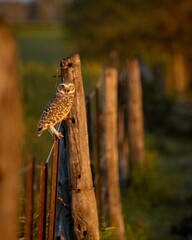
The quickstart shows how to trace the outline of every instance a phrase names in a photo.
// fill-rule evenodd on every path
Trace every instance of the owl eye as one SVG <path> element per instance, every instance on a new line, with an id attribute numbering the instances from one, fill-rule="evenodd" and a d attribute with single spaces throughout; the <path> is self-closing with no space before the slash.
<path id="1" fill-rule="evenodd" d="M 58 88 L 59 91 L 63 91 L 64 90 L 64 86 L 62 85 L 61 84 Z"/>

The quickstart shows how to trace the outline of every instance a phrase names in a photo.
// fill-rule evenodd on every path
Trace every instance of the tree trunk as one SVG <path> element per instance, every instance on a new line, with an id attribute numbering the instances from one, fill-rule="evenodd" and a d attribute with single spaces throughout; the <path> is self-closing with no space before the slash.
<path id="1" fill-rule="evenodd" d="M 114 68 L 108 68 L 105 70 L 104 81 L 104 120 L 103 118 L 104 124 L 104 139 L 105 153 L 107 176 L 107 183 L 108 205 L 108 215 L 109 225 L 117 228 L 117 239 L 121 240 L 125 239 L 125 235 L 124 222 L 122 214 L 122 210 L 119 183 L 119 168 L 118 164 L 117 131 L 117 70 Z"/>
<path id="2" fill-rule="evenodd" d="M 21 135 L 22 131 L 21 120 L 21 110 L 20 93 L 17 50 L 15 42 L 7 26 L 0 21 L 0 37 L 1 41 L 0 48 L 0 117 L 1 115 L 0 122 L 1 135 L 0 142 L 0 214 L 0 236 L 5 240 L 16 240 L 17 238 L 18 205 L 19 175 L 19 169 L 21 146 Z"/>

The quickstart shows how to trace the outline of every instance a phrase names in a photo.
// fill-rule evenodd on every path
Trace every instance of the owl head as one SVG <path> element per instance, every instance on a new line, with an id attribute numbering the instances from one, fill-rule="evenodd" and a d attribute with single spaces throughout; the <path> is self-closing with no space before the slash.
<path id="1" fill-rule="evenodd" d="M 73 83 L 67 83 L 69 84 L 65 83 L 62 83 L 58 85 L 57 89 L 57 93 L 62 95 L 66 95 L 73 94 L 75 91 L 75 87 Z"/>

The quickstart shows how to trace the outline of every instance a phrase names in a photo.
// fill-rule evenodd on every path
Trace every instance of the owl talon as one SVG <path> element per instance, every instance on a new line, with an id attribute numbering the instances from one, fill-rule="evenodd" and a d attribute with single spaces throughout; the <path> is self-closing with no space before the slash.
<path id="1" fill-rule="evenodd" d="M 63 134 L 59 132 L 58 133 L 57 135 L 56 133 L 57 138 L 59 139 L 64 138 Z"/>
<path id="2" fill-rule="evenodd" d="M 59 139 L 60 139 L 64 137 L 62 133 L 57 131 L 54 127 L 55 126 L 50 126 L 49 128 L 52 133 Z"/>

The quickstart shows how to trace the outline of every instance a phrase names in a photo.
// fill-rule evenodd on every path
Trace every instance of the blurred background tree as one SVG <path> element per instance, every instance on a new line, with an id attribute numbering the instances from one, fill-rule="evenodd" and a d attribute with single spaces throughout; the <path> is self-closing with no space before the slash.
<path id="1" fill-rule="evenodd" d="M 144 100 L 145 122 L 150 122 L 150 127 L 154 124 L 154 128 L 158 129 L 166 125 L 166 128 L 172 126 L 172 123 L 168 124 L 169 118 L 166 113 L 170 111 L 172 105 L 170 100 L 170 96 L 176 99 L 185 99 L 191 96 L 192 76 L 192 71 L 190 67 L 192 63 L 192 30 L 191 26 L 192 12 L 192 5 L 190 0 L 178 0 L 174 1 L 159 0 L 155 1 L 149 0 L 144 1 L 138 0 L 124 0 L 120 1 L 114 0 L 109 1 L 103 0 L 93 1 L 95 0 L 73 0 L 69 1 L 65 1 L 63 17 L 64 28 L 68 35 L 68 40 L 81 55 L 82 58 L 87 58 L 91 61 L 94 59 L 101 59 L 107 61 L 113 52 L 122 60 L 131 57 L 136 56 L 140 58 Z"/>
<path id="2" fill-rule="evenodd" d="M 148 0 L 144 2 L 140 0 L 123 0 L 119 2 L 116 0 L 109 1 L 99 0 L 97 2 L 93 0 L 77 0 L 66 2 L 64 17 L 64 23 L 67 27 L 71 35 L 71 40 L 74 41 L 79 50 L 86 55 L 106 55 L 112 50 L 118 51 L 123 57 L 132 54 L 139 54 L 143 51 L 150 51 L 158 50 L 175 51 L 176 48 L 190 55 L 192 54 L 191 39 L 192 41 L 192 30 L 190 22 L 192 10 L 192 3 L 188 0 L 181 1 L 179 0 L 175 1 L 171 0 L 170 1 L 160 0 L 156 1 Z"/>

